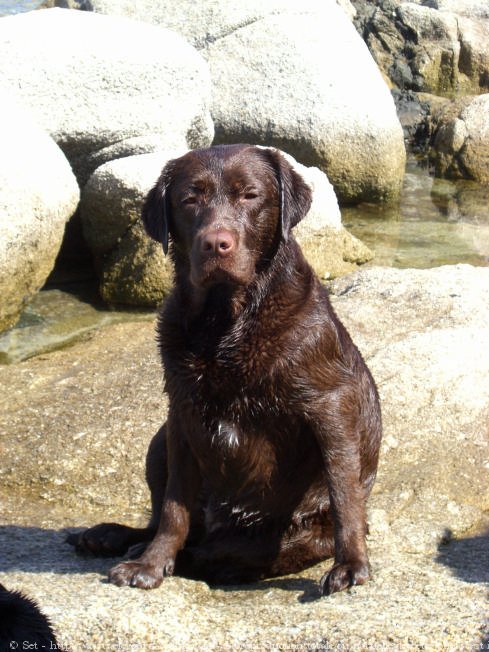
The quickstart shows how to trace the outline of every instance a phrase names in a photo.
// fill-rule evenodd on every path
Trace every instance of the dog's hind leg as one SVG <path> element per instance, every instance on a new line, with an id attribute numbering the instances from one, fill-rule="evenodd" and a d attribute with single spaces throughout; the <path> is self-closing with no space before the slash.
<path id="1" fill-rule="evenodd" d="M 135 528 L 115 523 L 103 523 L 87 529 L 80 533 L 71 533 L 66 539 L 67 543 L 74 546 L 77 552 L 81 554 L 90 553 L 96 556 L 106 557 L 121 556 L 125 554 L 131 546 L 149 541 L 154 535 L 154 531 L 147 528 Z"/>

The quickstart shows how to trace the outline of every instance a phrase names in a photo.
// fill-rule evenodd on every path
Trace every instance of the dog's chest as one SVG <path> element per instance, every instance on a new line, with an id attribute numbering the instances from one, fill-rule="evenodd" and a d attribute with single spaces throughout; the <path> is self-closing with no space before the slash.
<path id="1" fill-rule="evenodd" d="M 249 417 L 254 417 L 263 412 L 270 413 L 274 408 L 277 398 L 277 393 L 274 388 L 275 383 L 269 368 L 257 370 L 253 367 L 251 362 L 242 362 L 242 355 L 239 359 L 214 357 L 208 358 L 197 355 L 191 355 L 187 359 L 182 370 L 184 377 L 183 383 L 192 402 L 199 405 L 203 413 L 216 420 L 223 419 L 223 423 L 240 421 Z"/>
<path id="2" fill-rule="evenodd" d="M 211 432 L 210 443 L 212 448 L 223 452 L 224 456 L 232 455 L 240 446 L 243 442 L 244 437 L 239 427 L 232 423 L 224 420 L 219 420 Z"/>
<path id="3" fill-rule="evenodd" d="M 278 478 L 293 477 L 307 437 L 304 424 L 294 410 L 294 388 L 283 374 L 273 371 L 271 364 L 260 373 L 240 367 L 232 358 L 221 358 L 214 356 L 187 355 L 184 363 L 180 368 L 179 380 L 176 384 L 185 394 L 170 394 L 171 400 L 180 405 L 185 405 L 188 440 L 201 471 L 203 479 L 221 496 L 234 496 L 252 505 L 262 496 L 276 494 Z"/>
<path id="4" fill-rule="evenodd" d="M 274 433 L 267 430 L 235 423 L 228 419 L 220 418 L 209 424 L 200 424 L 191 439 L 190 444 L 199 463 L 203 478 L 222 495 L 237 495 L 261 493 L 271 487 L 272 479 L 276 472 L 278 460 L 276 441 L 274 441 Z"/>

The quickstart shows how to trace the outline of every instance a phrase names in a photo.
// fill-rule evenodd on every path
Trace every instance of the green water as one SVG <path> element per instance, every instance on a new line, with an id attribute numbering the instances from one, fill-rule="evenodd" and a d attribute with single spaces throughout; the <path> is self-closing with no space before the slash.
<path id="1" fill-rule="evenodd" d="M 81 282 L 70 282 L 57 287 L 48 287 L 37 294 L 14 328 L 0 335 L 0 363 L 12 363 L 67 346 L 90 335 L 97 329 L 111 324 L 130 321 L 154 320 L 154 312 L 111 309 L 98 298 L 95 283 Z"/>
<path id="2" fill-rule="evenodd" d="M 402 196 L 398 205 L 386 207 L 363 205 L 342 210 L 343 222 L 348 229 L 367 244 L 376 254 L 370 265 L 423 268 L 463 262 L 474 265 L 489 266 L 489 187 L 484 188 L 469 182 L 452 183 L 442 180 L 433 180 L 425 169 L 410 161 L 407 167 Z M 94 330 L 115 322 L 154 319 L 154 313 L 117 310 L 111 310 L 98 299 L 95 282 L 72 282 L 49 287 L 36 296 L 15 328 L 0 336 L 0 363 L 16 362 L 29 357 L 65 346 L 91 334 Z"/>
<path id="3" fill-rule="evenodd" d="M 369 265 L 391 266 L 402 268 L 429 268 L 447 264 L 466 263 L 479 266 L 489 266 L 489 187 L 484 187 L 472 182 L 452 182 L 430 177 L 427 171 L 411 159 L 407 166 L 401 198 L 398 205 L 383 207 L 375 205 L 364 205 L 342 209 L 343 224 L 375 252 L 375 258 Z"/>

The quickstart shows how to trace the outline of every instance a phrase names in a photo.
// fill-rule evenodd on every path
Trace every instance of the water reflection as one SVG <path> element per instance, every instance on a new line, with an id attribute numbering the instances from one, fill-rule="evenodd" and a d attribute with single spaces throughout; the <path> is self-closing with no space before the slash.
<path id="1" fill-rule="evenodd" d="M 481 266 L 489 266 L 489 189 L 472 182 L 451 182 L 447 180 L 434 179 L 414 161 L 410 161 L 407 167 L 400 204 L 382 207 L 367 204 L 342 209 L 343 224 L 355 235 L 364 241 L 375 253 L 375 259 L 369 264 L 384 266 L 426 268 L 447 264 L 466 263 Z"/>

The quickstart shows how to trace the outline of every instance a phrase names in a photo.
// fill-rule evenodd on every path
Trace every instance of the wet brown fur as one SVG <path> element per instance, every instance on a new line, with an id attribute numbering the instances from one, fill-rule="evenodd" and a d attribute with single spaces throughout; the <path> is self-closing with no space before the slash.
<path id="1" fill-rule="evenodd" d="M 148 233 L 167 249 L 170 236 L 176 286 L 162 308 L 157 331 L 170 403 L 168 420 L 152 440 L 147 457 L 147 480 L 151 490 L 153 515 L 147 528 L 134 529 L 114 524 L 97 525 L 71 540 L 79 549 L 101 554 L 122 554 L 135 543 L 140 558 L 119 563 L 108 574 L 114 584 L 153 588 L 174 572 L 216 583 L 238 583 L 295 572 L 333 555 L 334 566 L 321 580 L 322 593 L 329 594 L 366 581 L 370 574 L 365 540 L 366 526 L 365 503 L 376 475 L 381 434 L 380 410 L 376 386 L 357 348 L 332 308 L 326 291 L 304 258 L 290 230 L 307 214 L 311 201 L 311 190 L 278 151 L 234 144 L 195 151 L 168 163 L 144 204 L 143 219 Z"/>

